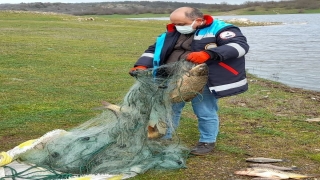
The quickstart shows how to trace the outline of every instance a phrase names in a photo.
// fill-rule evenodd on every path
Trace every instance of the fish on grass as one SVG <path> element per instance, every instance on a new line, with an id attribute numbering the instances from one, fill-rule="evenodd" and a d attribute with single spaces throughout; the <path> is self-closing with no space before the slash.
<path id="1" fill-rule="evenodd" d="M 253 168 L 248 168 L 244 170 L 235 171 L 234 174 L 238 175 L 251 176 L 264 178 L 281 179 L 303 179 L 315 177 L 319 177 L 320 175 L 306 175 L 295 173 L 288 172 L 284 171 L 267 168 L 263 168 L 255 167 Z"/>
<path id="2" fill-rule="evenodd" d="M 260 177 L 256 177 L 251 179 L 252 180 L 281 180 L 278 178 L 272 178 Z"/>
<path id="3" fill-rule="evenodd" d="M 320 122 L 320 117 L 316 118 L 308 119 L 305 121 L 310 122 Z"/>
<path id="4" fill-rule="evenodd" d="M 294 166 L 292 167 L 287 167 L 277 166 L 270 164 L 263 164 L 255 163 L 253 164 L 249 164 L 249 167 L 253 167 L 254 168 L 258 167 L 263 168 L 268 168 L 277 170 L 286 171 L 291 171 L 298 170 L 298 167 Z"/>
<path id="5" fill-rule="evenodd" d="M 247 158 L 246 160 L 247 162 L 262 163 L 273 163 L 282 162 L 286 162 L 289 160 L 283 159 L 276 159 L 272 158 L 258 157 L 254 157 L 252 158 Z"/>

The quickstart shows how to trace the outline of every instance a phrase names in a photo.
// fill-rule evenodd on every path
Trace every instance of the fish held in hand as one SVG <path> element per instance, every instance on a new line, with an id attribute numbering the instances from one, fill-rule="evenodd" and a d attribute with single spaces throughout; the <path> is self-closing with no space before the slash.
<path id="1" fill-rule="evenodd" d="M 207 83 L 209 71 L 208 66 L 205 63 L 197 65 L 188 71 L 176 82 L 177 86 L 170 94 L 171 101 L 175 103 L 185 101 L 187 102 L 190 101 L 203 90 L 204 85 Z"/>

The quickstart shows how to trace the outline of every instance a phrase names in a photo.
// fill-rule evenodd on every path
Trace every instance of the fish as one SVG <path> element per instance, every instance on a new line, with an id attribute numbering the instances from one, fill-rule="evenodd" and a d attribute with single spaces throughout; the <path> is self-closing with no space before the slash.
<path id="1" fill-rule="evenodd" d="M 285 167 L 277 166 L 270 164 L 260 164 L 257 163 L 253 164 L 249 164 L 249 167 L 255 167 L 253 168 L 257 167 L 264 168 L 268 168 L 277 170 L 288 171 L 298 170 L 298 167 L 294 166 L 292 167 Z"/>
<path id="2" fill-rule="evenodd" d="M 239 175 L 252 176 L 265 178 L 284 179 L 302 179 L 314 177 L 318 177 L 318 175 L 306 175 L 295 173 L 288 172 L 284 171 L 267 168 L 253 167 L 255 168 L 248 168 L 244 170 L 235 171 L 234 174 Z"/>
<path id="3" fill-rule="evenodd" d="M 269 163 L 284 162 L 289 160 L 281 159 L 268 158 L 260 157 L 255 157 L 251 158 L 247 158 L 246 161 L 248 162 L 263 163 Z"/>
<path id="4" fill-rule="evenodd" d="M 320 122 L 320 117 L 318 118 L 307 119 L 304 121 L 311 122 Z"/>
<path id="5" fill-rule="evenodd" d="M 116 114 L 119 114 L 121 110 L 121 107 L 117 105 L 115 105 L 105 101 L 102 101 L 102 103 L 103 107 L 110 110 Z"/>
<path id="6" fill-rule="evenodd" d="M 149 125 L 147 126 L 148 130 L 147 128 L 148 132 L 147 137 L 150 139 L 155 139 L 160 137 L 162 135 L 159 133 L 159 129 L 158 131 L 157 126 L 151 126 Z"/>
<path id="7" fill-rule="evenodd" d="M 173 89 L 170 93 L 171 102 L 175 103 L 182 102 L 182 101 L 189 102 L 190 101 L 202 91 L 205 84 L 207 83 L 208 79 L 209 70 L 208 66 L 204 63 L 203 64 L 199 64 L 195 66 L 188 71 L 185 72 L 182 77 L 178 79 L 175 83 L 176 83 L 176 88 Z"/>
<path id="8" fill-rule="evenodd" d="M 266 177 L 257 177 L 255 178 L 250 179 L 253 180 L 281 180 L 279 178 L 275 178 L 271 177 L 270 178 Z"/>
<path id="9" fill-rule="evenodd" d="M 155 139 L 160 137 L 164 135 L 164 133 L 162 129 L 166 130 L 165 125 L 164 127 L 163 122 L 158 120 L 156 124 L 149 123 L 147 127 L 147 133 L 148 131 L 147 137 L 150 139 Z M 97 109 L 106 109 L 110 110 L 118 117 L 119 117 L 121 113 L 130 113 L 130 111 L 128 107 L 121 107 L 117 105 L 113 104 L 110 103 L 106 101 L 102 101 L 102 105 L 104 106 L 96 108 Z M 160 126 L 161 125 L 163 126 Z"/>

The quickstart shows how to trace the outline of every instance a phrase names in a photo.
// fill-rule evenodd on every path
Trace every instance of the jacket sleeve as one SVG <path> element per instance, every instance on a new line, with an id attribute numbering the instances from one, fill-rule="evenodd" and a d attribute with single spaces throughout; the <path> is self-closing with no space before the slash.
<path id="1" fill-rule="evenodd" d="M 147 50 L 143 53 L 134 65 L 134 67 L 139 66 L 146 66 L 148 68 L 152 68 L 153 66 L 153 60 L 155 49 L 155 44 L 154 44 L 150 46 L 149 46 Z"/>
<path id="2" fill-rule="evenodd" d="M 239 58 L 244 56 L 249 50 L 249 46 L 247 43 L 246 37 L 243 35 L 239 28 L 238 28 L 234 26 L 219 31 L 216 35 L 217 48 L 206 49 L 209 50 L 211 54 L 212 53 L 218 56 L 218 60 L 222 61 L 230 59 Z"/>

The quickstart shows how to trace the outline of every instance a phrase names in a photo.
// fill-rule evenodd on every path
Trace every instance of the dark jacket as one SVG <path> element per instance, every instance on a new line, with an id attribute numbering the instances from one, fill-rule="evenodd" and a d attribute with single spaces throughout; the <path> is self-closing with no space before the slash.
<path id="1" fill-rule="evenodd" d="M 208 86 L 212 93 L 218 98 L 234 95 L 244 92 L 248 89 L 248 85 L 246 77 L 245 66 L 245 59 L 244 55 L 248 52 L 249 48 L 245 37 L 241 32 L 239 28 L 231 24 L 229 24 L 219 20 L 214 20 L 210 15 L 205 15 L 206 23 L 205 25 L 195 31 L 194 38 L 191 45 L 192 51 L 196 52 L 205 50 L 210 53 L 212 58 L 205 62 L 209 68 Z M 167 27 L 167 31 L 159 36 L 155 44 L 150 46 L 142 55 L 135 64 L 135 66 L 145 66 L 149 68 L 155 68 L 165 63 L 166 60 L 172 51 L 175 44 L 180 35 L 180 34 L 175 28 L 174 24 L 169 24 Z"/>

